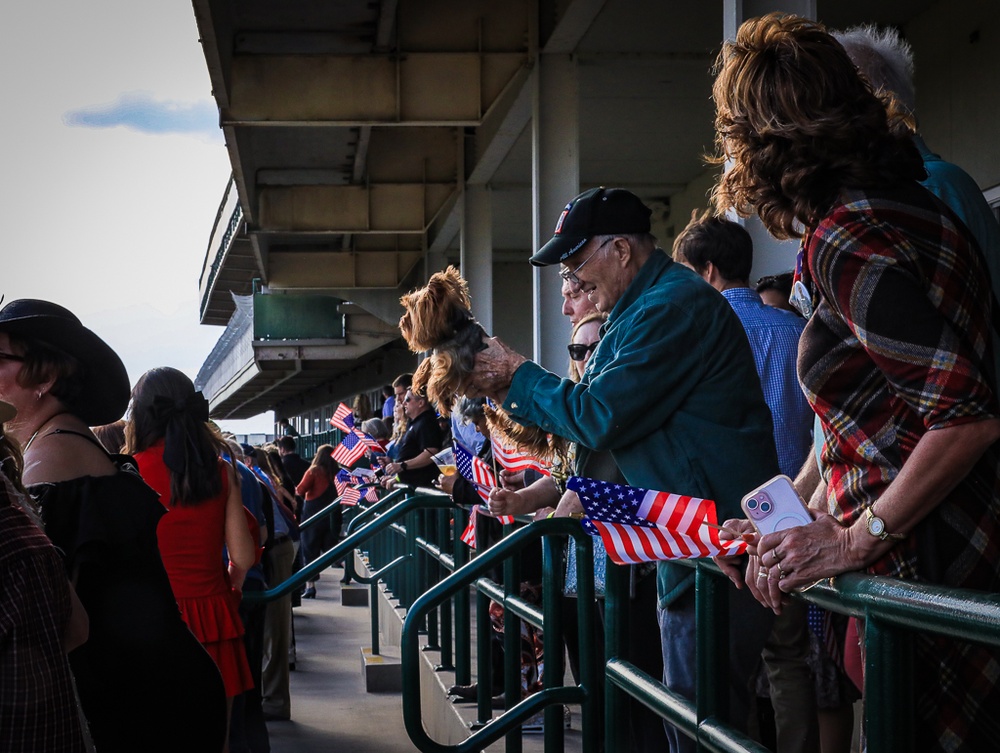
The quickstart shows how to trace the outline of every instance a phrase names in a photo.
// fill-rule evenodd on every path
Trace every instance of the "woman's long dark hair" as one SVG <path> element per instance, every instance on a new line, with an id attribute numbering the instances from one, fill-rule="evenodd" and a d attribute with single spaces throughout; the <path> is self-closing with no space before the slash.
<path id="1" fill-rule="evenodd" d="M 295 492 L 295 485 L 283 465 L 280 454 L 277 449 L 269 448 L 262 453 L 266 458 L 271 474 L 277 482 L 294 496 Z"/>
<path id="2" fill-rule="evenodd" d="M 143 451 L 160 440 L 164 441 L 164 461 L 170 472 L 172 505 L 194 505 L 218 495 L 223 489 L 218 464 L 220 454 L 228 449 L 208 423 L 208 403 L 185 374 L 168 366 L 149 370 L 140 378 L 132 391 L 132 403 L 126 430 L 126 449 L 130 453 Z"/>

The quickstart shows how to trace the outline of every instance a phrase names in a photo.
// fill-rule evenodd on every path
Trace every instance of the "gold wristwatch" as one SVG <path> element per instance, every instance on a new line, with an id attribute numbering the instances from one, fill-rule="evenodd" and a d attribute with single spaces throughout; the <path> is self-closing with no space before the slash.
<path id="1" fill-rule="evenodd" d="M 899 541 L 907 537 L 903 534 L 894 534 L 886 532 L 886 526 L 884 520 L 874 514 L 872 509 L 875 503 L 865 508 L 867 517 L 867 529 L 870 534 L 884 541 L 886 540 Z"/>

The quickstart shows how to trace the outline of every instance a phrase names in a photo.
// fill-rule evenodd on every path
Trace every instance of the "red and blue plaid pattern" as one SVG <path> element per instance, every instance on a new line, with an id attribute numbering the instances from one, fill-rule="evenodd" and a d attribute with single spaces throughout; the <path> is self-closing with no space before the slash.
<path id="1" fill-rule="evenodd" d="M 824 436 L 823 469 L 828 481 L 828 511 L 846 524 L 859 520 L 899 475 L 919 440 L 931 430 L 1000 416 L 992 373 L 989 274 L 966 229 L 944 205 L 915 183 L 877 192 L 845 192 L 844 201 L 803 238 L 804 263 L 800 279 L 811 293 L 814 312 L 800 340 L 799 375 L 808 399 L 822 422 Z M 912 532 L 869 570 L 879 574 L 938 582 L 950 586 L 995 591 L 1000 578 L 1000 457 L 994 445 Z M 1000 734 L 1000 651 L 918 635 L 916 669 L 918 737 L 937 749 L 987 750 L 995 748 Z"/>

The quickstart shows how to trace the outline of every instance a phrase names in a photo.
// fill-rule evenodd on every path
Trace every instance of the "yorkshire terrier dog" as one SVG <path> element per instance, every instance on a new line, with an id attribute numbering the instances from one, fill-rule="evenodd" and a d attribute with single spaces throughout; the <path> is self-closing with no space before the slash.
<path id="1" fill-rule="evenodd" d="M 403 296 L 400 301 L 405 311 L 399 324 L 403 336 L 412 352 L 432 351 L 430 356 L 422 361 L 413 377 L 413 391 L 427 396 L 442 415 L 449 415 L 465 381 L 474 370 L 476 353 L 485 348 L 489 336 L 472 315 L 468 285 L 455 267 L 449 266 L 446 270 L 432 275 L 425 287 Z M 560 451 L 561 442 L 553 444 L 543 430 L 518 424 L 501 408 L 486 406 L 485 413 L 491 430 L 500 434 L 524 451 L 542 459 L 549 459 Z"/>

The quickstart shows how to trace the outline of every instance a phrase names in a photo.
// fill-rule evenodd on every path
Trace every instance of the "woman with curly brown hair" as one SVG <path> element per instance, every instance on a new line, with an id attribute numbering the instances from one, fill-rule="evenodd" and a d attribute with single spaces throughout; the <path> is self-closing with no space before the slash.
<path id="1" fill-rule="evenodd" d="M 821 471 L 826 482 L 826 496 L 814 501 L 815 522 L 761 538 L 746 574 L 746 583 L 761 602 L 779 612 L 785 594 L 820 579 L 855 570 L 993 592 L 1000 588 L 1000 417 L 990 339 L 991 305 L 985 263 L 967 229 L 946 206 L 916 182 L 925 177 L 904 110 L 873 92 L 840 45 L 817 23 L 774 13 L 745 23 L 720 54 L 714 91 L 720 160 L 732 163 L 714 191 L 718 209 L 757 214 L 773 236 L 802 238 L 793 296 L 810 319 L 800 341 L 799 377 L 824 430 Z M 1000 707 L 1000 679 L 989 669 L 1000 662 L 997 650 L 917 635 L 917 729 L 912 733 L 920 750 L 991 750 L 1000 732 L 995 710 Z"/>

